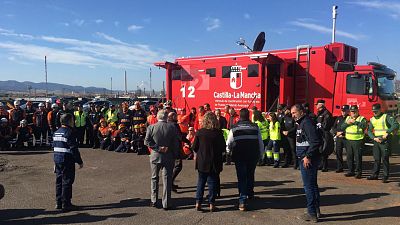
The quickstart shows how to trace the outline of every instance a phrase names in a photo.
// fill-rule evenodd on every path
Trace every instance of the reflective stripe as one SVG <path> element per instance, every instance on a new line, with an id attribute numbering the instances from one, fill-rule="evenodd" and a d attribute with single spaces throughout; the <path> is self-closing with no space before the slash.
<path id="1" fill-rule="evenodd" d="M 253 139 L 257 140 L 258 138 L 258 136 L 256 135 L 242 135 L 234 137 L 234 141 L 246 139 L 250 139 L 255 140 Z"/>
<path id="2" fill-rule="evenodd" d="M 275 153 L 273 154 L 274 158 L 275 161 L 279 161 L 279 157 L 280 159 L 279 155 L 281 154 L 277 153 Z"/>
<path id="3" fill-rule="evenodd" d="M 66 148 L 54 147 L 54 152 L 70 153 L 71 153 L 71 150 Z"/>
<path id="4" fill-rule="evenodd" d="M 55 136 L 53 139 L 53 141 L 57 141 L 66 142 L 68 141 L 68 139 L 64 137 Z"/>
<path id="5" fill-rule="evenodd" d="M 306 141 L 299 143 L 300 142 L 296 142 L 296 146 L 302 147 L 306 147 L 310 146 L 309 142 L 307 141 Z"/>
<path id="6" fill-rule="evenodd" d="M 272 155 L 272 150 L 267 150 L 266 152 L 267 158 L 272 158 L 273 154 Z"/>

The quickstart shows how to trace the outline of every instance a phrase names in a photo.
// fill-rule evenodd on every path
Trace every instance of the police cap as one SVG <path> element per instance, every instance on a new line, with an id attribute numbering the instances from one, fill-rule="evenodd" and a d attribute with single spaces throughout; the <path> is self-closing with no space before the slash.
<path id="1" fill-rule="evenodd" d="M 315 105 L 319 104 L 322 103 L 320 104 L 325 104 L 325 100 L 323 99 L 318 99 Z"/>
<path id="2" fill-rule="evenodd" d="M 350 111 L 353 112 L 358 111 L 358 106 L 356 105 L 351 105 L 350 107 Z"/>
<path id="3" fill-rule="evenodd" d="M 345 111 L 349 110 L 350 106 L 348 105 L 343 105 L 341 108 L 342 111 Z"/>
<path id="4" fill-rule="evenodd" d="M 374 104 L 373 103 L 372 110 L 373 112 L 377 112 L 381 110 L 381 105 L 378 103 Z"/>

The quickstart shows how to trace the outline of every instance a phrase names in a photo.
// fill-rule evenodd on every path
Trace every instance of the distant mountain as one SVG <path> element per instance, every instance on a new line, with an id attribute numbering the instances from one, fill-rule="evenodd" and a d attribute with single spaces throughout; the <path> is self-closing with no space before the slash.
<path id="1" fill-rule="evenodd" d="M 44 82 L 38 83 L 30 82 L 26 81 L 24 82 L 20 82 L 13 80 L 10 80 L 6 81 L 0 81 L 0 91 L 3 92 L 28 92 L 29 88 L 30 88 L 32 92 L 36 89 L 37 91 L 41 91 L 46 90 L 46 85 Z M 48 92 L 52 92 L 59 93 L 63 92 L 68 93 L 74 92 L 75 93 L 84 93 L 82 92 L 91 93 L 103 93 L 104 91 L 109 92 L 109 90 L 104 88 L 92 87 L 74 86 L 55 83 L 48 83 L 47 88 L 48 86 Z"/>

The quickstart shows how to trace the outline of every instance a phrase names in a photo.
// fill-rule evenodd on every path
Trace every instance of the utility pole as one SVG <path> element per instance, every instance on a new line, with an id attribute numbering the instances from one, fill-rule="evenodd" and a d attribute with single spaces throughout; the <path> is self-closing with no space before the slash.
<path id="1" fill-rule="evenodd" d="M 152 89 L 152 70 L 150 66 L 150 92 Z"/>
<path id="2" fill-rule="evenodd" d="M 125 77 L 124 75 L 125 79 L 125 95 L 128 95 L 127 86 L 127 74 L 125 69 Z"/>
<path id="3" fill-rule="evenodd" d="M 48 89 L 47 76 L 48 78 L 47 71 L 47 56 L 45 56 L 45 84 L 46 88 L 45 86 L 46 90 L 46 94 L 45 96 L 47 99 L 48 95 Z"/>
<path id="4" fill-rule="evenodd" d="M 111 90 L 111 95 L 113 94 L 113 90 L 112 87 L 113 89 L 112 84 L 112 76 L 111 78 L 110 88 Z"/>

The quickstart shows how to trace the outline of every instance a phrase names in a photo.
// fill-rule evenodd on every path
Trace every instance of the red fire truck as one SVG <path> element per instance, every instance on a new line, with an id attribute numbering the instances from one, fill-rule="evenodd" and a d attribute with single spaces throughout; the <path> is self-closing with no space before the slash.
<path id="1" fill-rule="evenodd" d="M 357 48 L 341 43 L 336 42 L 323 46 L 315 47 L 308 45 L 298 46 L 292 49 L 268 51 L 256 51 L 244 53 L 185 58 L 179 58 L 172 62 L 157 62 L 155 65 L 166 69 L 166 95 L 178 109 L 183 108 L 196 107 L 209 103 L 213 109 L 223 108 L 227 104 L 237 109 L 254 106 L 263 111 L 275 111 L 277 104 L 283 103 L 289 105 L 308 102 L 312 107 L 318 99 L 324 99 L 328 110 L 335 115 L 340 115 L 340 106 L 346 104 L 359 106 L 361 114 L 368 118 L 372 116 L 371 109 L 373 103 L 381 103 L 386 112 L 397 112 L 397 98 L 394 92 L 394 80 L 396 73 L 384 65 L 372 62 L 367 65 L 357 65 Z"/>

